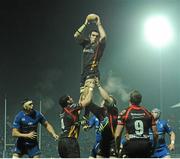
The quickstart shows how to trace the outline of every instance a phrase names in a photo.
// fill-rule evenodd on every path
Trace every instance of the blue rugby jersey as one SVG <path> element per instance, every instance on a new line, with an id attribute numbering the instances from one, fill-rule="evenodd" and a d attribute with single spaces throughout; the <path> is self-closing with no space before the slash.
<path id="1" fill-rule="evenodd" d="M 93 127 L 95 127 L 96 137 L 96 142 L 99 142 L 101 139 L 101 132 L 97 131 L 99 130 L 99 127 L 100 123 L 98 118 L 94 115 L 88 120 L 88 125 L 91 127 L 95 126 Z"/>
<path id="2" fill-rule="evenodd" d="M 172 129 L 169 125 L 167 121 L 159 119 L 156 124 L 158 133 L 158 141 L 156 147 L 156 149 L 166 146 L 165 137 L 165 135 L 166 133 L 171 134 L 169 133 L 173 130 Z M 152 141 L 153 139 L 152 130 L 151 132 L 150 130 L 150 137 Z"/>
<path id="3" fill-rule="evenodd" d="M 43 124 L 47 121 L 43 114 L 38 111 L 34 110 L 33 111 L 31 114 L 27 114 L 23 111 L 20 111 L 16 116 L 14 120 L 12 128 L 14 128 L 18 129 L 19 132 L 24 133 L 29 133 L 33 131 L 37 132 L 38 125 L 39 123 Z M 19 137 L 18 140 L 22 142 L 25 142 L 25 144 L 32 144 L 30 143 L 34 142 L 32 143 L 37 142 L 37 139 L 32 140 L 34 139 L 23 138 Z"/>

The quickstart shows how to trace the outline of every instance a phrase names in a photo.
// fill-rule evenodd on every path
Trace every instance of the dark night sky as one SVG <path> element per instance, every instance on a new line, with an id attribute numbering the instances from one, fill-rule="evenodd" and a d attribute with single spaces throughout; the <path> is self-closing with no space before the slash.
<path id="1" fill-rule="evenodd" d="M 173 116 L 167 112 L 177 113 L 172 110 L 169 107 L 180 102 L 180 97 L 179 93 L 180 87 L 180 73 L 179 69 L 180 51 L 179 45 L 180 33 L 180 1 L 176 0 L 101 0 L 53 0 L 49 1 L 39 0 L 14 0 L 12 1 L 0 2 L 1 25 L 0 26 L 0 51 L 1 55 L 0 62 L 0 94 L 1 116 L 3 116 L 3 99 L 6 94 L 8 101 L 8 113 L 13 116 L 20 109 L 19 102 L 25 97 L 32 97 L 38 106 L 39 98 L 43 103 L 43 109 L 45 113 L 48 111 L 47 115 L 57 126 L 57 121 L 52 114 L 57 115 L 58 108 L 57 105 L 58 97 L 68 91 L 77 101 L 79 94 L 80 66 L 81 54 L 81 48 L 75 41 L 73 37 L 74 32 L 84 21 L 86 16 L 90 13 L 97 13 L 100 17 L 107 33 L 107 45 L 100 65 L 102 83 L 118 98 L 120 105 L 126 105 L 126 96 L 129 91 L 135 88 L 141 91 L 144 96 L 144 100 L 143 104 L 148 105 L 150 109 L 154 106 L 160 107 L 160 73 L 159 69 L 160 65 L 160 57 L 159 53 L 161 50 L 162 56 L 162 81 L 163 113 L 168 117 Z M 175 33 L 174 43 L 169 46 L 160 50 L 155 49 L 145 42 L 143 35 L 143 23 L 149 15 L 164 14 L 169 16 Z M 180 120 L 177 116 L 176 120 Z"/>

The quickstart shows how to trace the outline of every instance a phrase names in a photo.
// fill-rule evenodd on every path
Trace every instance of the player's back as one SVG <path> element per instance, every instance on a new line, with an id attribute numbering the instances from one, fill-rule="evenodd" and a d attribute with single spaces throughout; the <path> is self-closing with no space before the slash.
<path id="1" fill-rule="evenodd" d="M 126 127 L 128 134 L 134 135 L 138 137 L 143 137 L 143 135 L 149 135 L 149 129 L 151 128 L 152 124 L 152 117 L 150 113 L 145 108 L 141 106 L 137 106 L 133 105 L 133 106 L 128 107 L 126 113 L 124 117 L 125 118 L 126 126 Z"/>

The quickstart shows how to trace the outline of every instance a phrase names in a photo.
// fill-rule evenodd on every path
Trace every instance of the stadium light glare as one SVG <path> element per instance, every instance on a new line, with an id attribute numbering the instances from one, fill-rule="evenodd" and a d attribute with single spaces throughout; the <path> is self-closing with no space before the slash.
<path id="1" fill-rule="evenodd" d="M 155 47 L 160 48 L 161 48 L 172 42 L 173 38 L 173 31 L 170 23 L 166 17 L 162 16 L 153 16 L 155 17 L 151 17 L 145 22 L 144 27 L 144 33 L 146 38 L 149 43 Z"/>

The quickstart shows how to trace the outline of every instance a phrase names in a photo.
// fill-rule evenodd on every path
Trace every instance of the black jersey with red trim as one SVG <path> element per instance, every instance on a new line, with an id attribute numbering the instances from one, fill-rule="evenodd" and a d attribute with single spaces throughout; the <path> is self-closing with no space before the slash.
<path id="1" fill-rule="evenodd" d="M 91 44 L 90 41 L 91 40 L 85 39 L 81 39 L 81 43 L 80 44 L 83 48 L 82 70 L 86 69 L 90 69 L 94 67 L 97 67 L 100 60 L 103 54 L 103 53 L 105 46 L 105 42 L 102 43 L 98 42 L 100 43 L 95 43 Z"/>
<path id="2" fill-rule="evenodd" d="M 155 121 L 151 113 L 145 108 L 143 106 L 131 105 L 120 113 L 118 117 L 118 125 L 124 125 L 126 129 L 126 133 L 140 137 L 146 135 L 148 136 L 149 134 L 149 129 L 153 126 L 155 125 Z"/>
<path id="3" fill-rule="evenodd" d="M 102 138 L 105 140 L 112 140 L 114 139 L 115 131 L 117 126 L 118 112 L 118 108 L 115 106 L 108 106 L 106 107 L 106 106 L 104 107 L 105 117 L 107 116 L 109 120 L 108 125 L 106 126 L 102 132 Z"/>
<path id="4" fill-rule="evenodd" d="M 106 122 L 108 123 L 103 123 L 107 126 L 105 126 L 103 131 L 102 132 L 102 136 L 109 137 L 107 136 L 114 138 L 114 135 L 117 124 L 118 114 L 118 109 L 114 103 L 113 101 L 112 103 L 104 105 L 103 107 L 99 107 L 99 106 L 93 103 L 91 103 L 88 107 L 89 110 L 99 119 L 100 123 Z M 108 119 L 108 120 L 105 119 L 109 118 Z"/>
<path id="5" fill-rule="evenodd" d="M 114 135 L 115 128 L 116 130 L 118 115 L 118 109 L 115 105 L 113 102 L 113 104 L 105 106 L 105 108 L 107 111 L 107 115 L 109 119 L 109 123 L 111 128 L 113 132 Z"/>
<path id="6" fill-rule="evenodd" d="M 80 125 L 78 124 L 77 123 L 79 119 L 79 114 L 78 112 L 81 108 L 79 104 L 75 104 L 74 102 L 74 104 L 66 106 L 63 110 L 61 114 L 60 113 L 61 129 L 61 137 L 69 137 L 78 138 L 79 135 Z"/>

